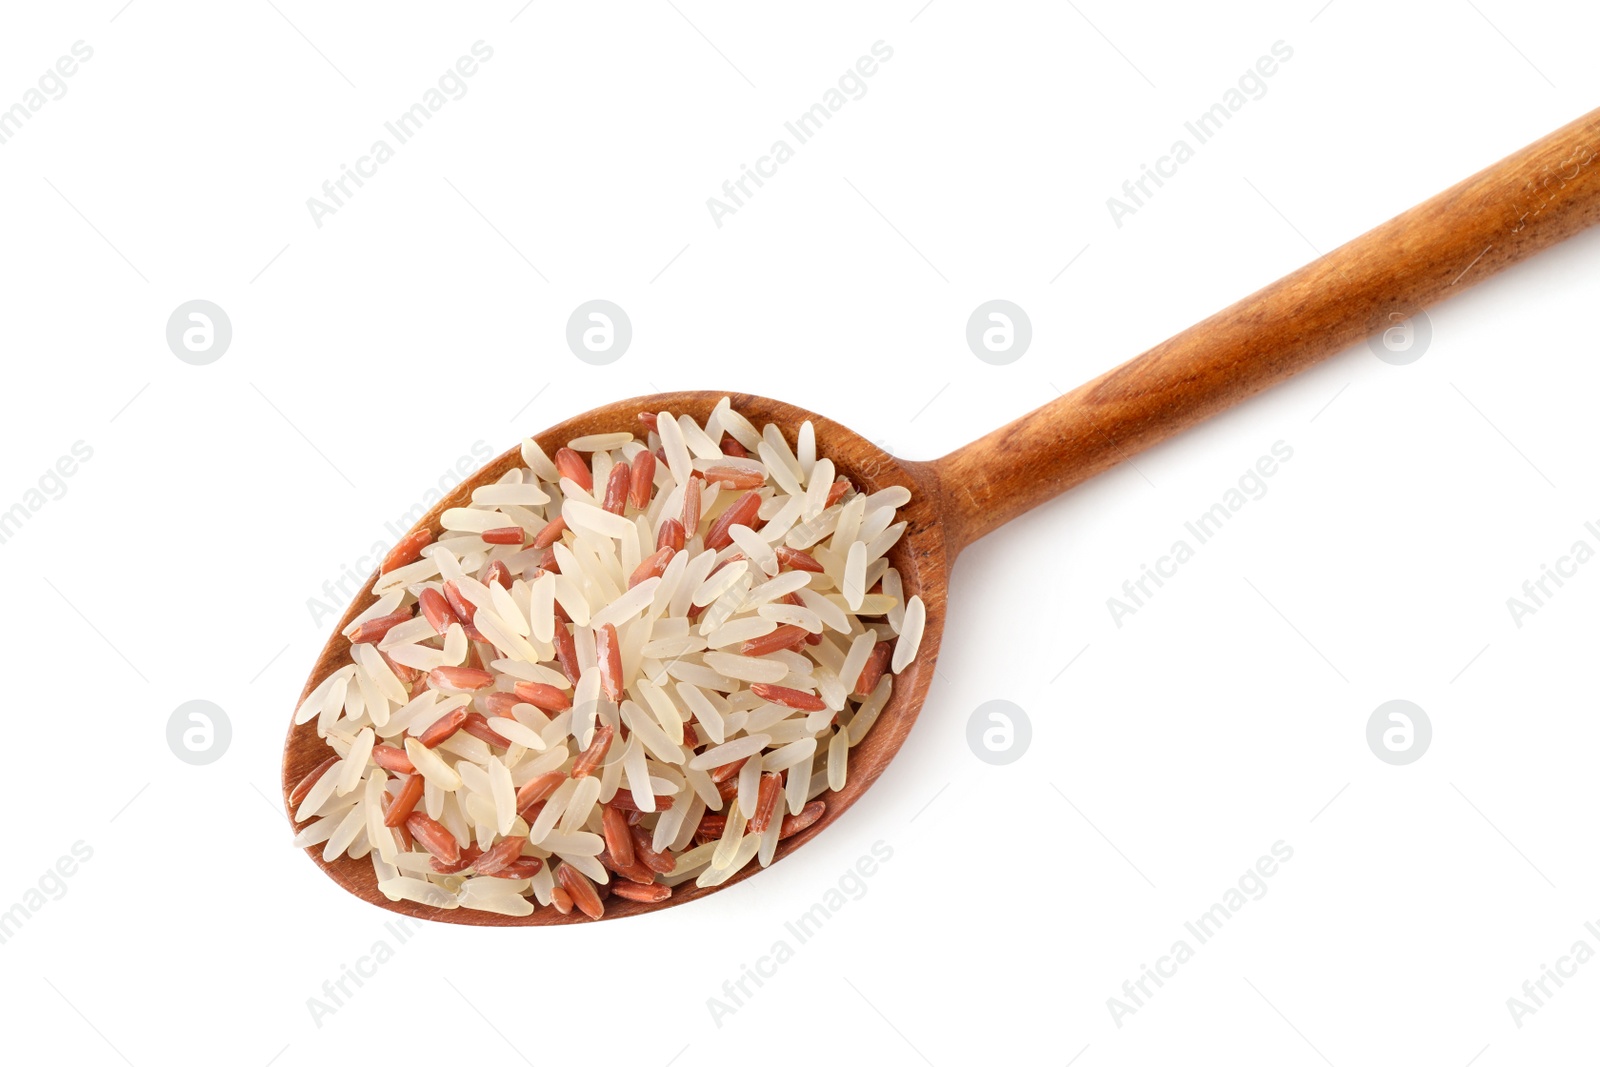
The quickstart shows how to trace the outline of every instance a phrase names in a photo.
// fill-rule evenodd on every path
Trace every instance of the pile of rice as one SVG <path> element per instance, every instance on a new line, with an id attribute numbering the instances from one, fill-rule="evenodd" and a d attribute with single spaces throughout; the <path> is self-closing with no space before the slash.
<path id="1" fill-rule="evenodd" d="M 381 891 L 392 900 L 526 917 L 542 905 L 599 919 L 609 897 L 661 903 L 683 882 L 717 886 L 754 861 L 769 865 L 779 842 L 822 817 L 827 793 L 846 784 L 851 750 L 865 737 L 921 641 L 926 613 L 920 597 L 903 598 L 901 577 L 886 557 L 907 526 L 894 518 L 912 495 L 902 486 L 864 495 L 817 454 L 812 423 L 803 423 L 792 447 L 776 425 L 757 429 L 722 399 L 703 426 L 686 416 L 641 413 L 639 433 L 604 433 L 571 440 L 551 458 L 530 438 L 521 446 L 524 465 L 473 492 L 470 506 L 444 511 L 441 533 L 413 532 L 384 560 L 372 605 L 347 627 L 351 657 L 307 695 L 294 722 L 314 722 L 333 753 L 299 783 L 290 796 L 298 847 L 320 847 L 323 859 L 370 856 Z"/>

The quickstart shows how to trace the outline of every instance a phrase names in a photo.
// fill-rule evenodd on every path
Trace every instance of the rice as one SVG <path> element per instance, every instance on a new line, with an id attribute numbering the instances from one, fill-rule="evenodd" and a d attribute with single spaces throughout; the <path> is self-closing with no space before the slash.
<path id="1" fill-rule="evenodd" d="M 290 791 L 296 847 L 317 849 L 326 860 L 368 858 L 388 899 L 523 918 L 545 907 L 601 919 L 609 896 L 648 905 L 670 901 L 677 885 L 719 886 L 752 864 L 770 865 L 781 840 L 813 826 L 848 780 L 850 750 L 865 738 L 921 644 L 927 611 L 886 557 L 907 528 L 895 515 L 912 497 L 901 485 L 864 495 L 818 449 L 809 421 L 790 439 L 775 425 L 756 428 L 724 398 L 703 424 L 666 412 L 640 414 L 641 431 L 585 434 L 549 454 L 533 439 L 522 442 L 522 464 L 440 516 L 440 530 L 410 533 L 383 561 L 370 604 L 343 629 L 352 650 L 304 699 L 293 720 L 314 726 L 332 752 Z"/>

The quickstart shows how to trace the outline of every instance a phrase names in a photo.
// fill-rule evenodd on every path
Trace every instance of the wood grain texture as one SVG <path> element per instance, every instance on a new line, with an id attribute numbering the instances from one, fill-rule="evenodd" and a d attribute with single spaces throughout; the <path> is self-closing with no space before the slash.
<path id="1" fill-rule="evenodd" d="M 548 455 L 579 435 L 613 431 L 639 432 L 639 411 L 685 413 L 703 423 L 723 395 L 758 428 L 769 422 L 784 427 L 792 446 L 799 424 L 810 418 L 815 428 L 818 455 L 833 459 L 838 473 L 869 493 L 895 484 L 911 488 L 913 499 L 898 515 L 909 523 L 906 533 L 889 555 L 904 579 L 906 596 L 921 595 L 927 607 L 926 629 L 917 660 L 895 679 L 893 695 L 864 740 L 851 751 L 849 778 L 844 791 L 825 793 L 826 813 L 813 826 L 780 844 L 774 862 L 780 862 L 840 818 L 879 777 L 907 736 L 928 693 L 945 617 L 948 566 L 937 491 L 919 478 L 927 477 L 926 465 L 901 464 L 866 439 L 828 419 L 786 403 L 746 394 L 707 391 L 670 393 L 612 403 L 534 435 Z M 551 907 L 539 907 L 532 916 L 517 918 L 463 909 L 444 911 L 404 901 L 390 901 L 378 891 L 371 860 L 344 857 L 325 863 L 319 845 L 304 850 L 319 868 L 347 891 L 379 907 L 422 919 L 480 926 L 538 926 L 590 921 L 575 911 L 564 917 Z M 282 786 L 288 818 L 288 795 L 302 778 L 332 751 L 316 733 L 315 720 L 295 727 L 291 724 L 285 745 Z M 341 633 L 353 618 L 372 604 L 376 571 L 335 627 L 301 694 L 300 701 L 329 674 L 348 661 L 350 643 Z M 467 505 L 474 487 L 492 483 L 521 461 L 520 447 L 509 450 L 472 475 L 423 517 L 415 528 L 440 533 L 440 517 L 447 508 Z M 658 905 L 612 898 L 606 902 L 605 919 L 642 914 L 685 903 L 738 884 L 763 869 L 753 863 L 720 887 L 697 889 L 691 881 L 674 889 L 672 898 Z"/>
<path id="2" fill-rule="evenodd" d="M 937 477 L 952 492 L 948 521 L 952 552 L 1079 483 L 1376 332 L 1600 221 L 1600 110 L 1596 110 L 1069 393 L 938 461 Z"/>

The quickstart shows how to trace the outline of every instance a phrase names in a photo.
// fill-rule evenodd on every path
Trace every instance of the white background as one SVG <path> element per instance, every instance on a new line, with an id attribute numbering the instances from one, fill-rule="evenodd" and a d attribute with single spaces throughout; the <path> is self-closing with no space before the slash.
<path id="1" fill-rule="evenodd" d="M 307 606 L 476 441 L 498 452 L 526 434 L 606 400 L 680 386 L 758 391 L 822 411 L 912 459 L 934 458 L 1108 368 L 1585 111 L 1595 100 L 1597 12 L 1578 4 L 1356 1 L 1205 4 L 808 4 L 781 11 L 715 2 L 421 4 L 101 2 L 7 7 L 0 36 L 0 106 L 10 106 L 78 39 L 95 55 L 0 151 L 7 396 L 0 452 L 0 510 L 81 439 L 94 457 L 7 543 L 4 910 L 79 840 L 94 854 L 0 951 L 6 1041 L 86 1063 L 330 1063 L 401 1042 L 413 1058 L 623 1059 L 638 1064 L 966 1063 L 1001 1055 L 1021 1063 L 1491 1064 L 1571 1061 L 1590 1052 L 1600 964 L 1591 962 L 1518 1028 L 1505 1002 L 1600 920 L 1592 650 L 1600 565 L 1585 568 L 1518 629 L 1505 602 L 1600 519 L 1591 461 L 1600 234 L 1583 235 L 1431 312 L 1432 345 L 1417 363 L 1392 367 L 1361 346 L 995 533 L 959 560 L 938 680 L 913 736 L 872 794 L 797 858 L 702 904 L 598 928 L 502 931 L 428 925 L 318 1027 L 306 1001 L 384 938 L 386 914 L 348 897 L 290 849 L 276 789 L 284 726 L 328 627 Z M 1119 629 L 1105 603 L 1279 439 L 1295 454 L 1213 542 Z M 495 54 L 426 128 L 319 229 L 305 203 L 481 38 Z M 881 39 L 895 54 L 827 127 L 719 229 L 704 204 Z M 1139 213 L 1114 226 L 1105 203 L 1281 39 L 1294 57 Z M 1137 1013 L 1114 1023 L 1107 1002 L 1280 839 L 1294 858 Z M 894 858 L 720 1028 L 706 1005 L 880 839 Z M 595 296 L 628 310 L 635 341 L 618 363 L 592 368 L 565 349 L 567 315 Z M 980 763 L 965 743 L 967 716 L 990 699 L 1014 700 L 1032 718 L 1032 748 L 1006 768 Z M 980 363 L 963 340 L 970 311 L 997 296 L 1028 310 L 1034 344 L 1008 367 Z M 165 345 L 168 314 L 195 297 L 226 309 L 235 338 L 216 364 L 186 366 Z M 1394 697 L 1425 708 L 1435 739 L 1418 763 L 1393 768 L 1367 750 L 1367 717 Z M 222 760 L 192 768 L 167 750 L 168 715 L 196 697 L 224 707 L 234 734 Z"/>

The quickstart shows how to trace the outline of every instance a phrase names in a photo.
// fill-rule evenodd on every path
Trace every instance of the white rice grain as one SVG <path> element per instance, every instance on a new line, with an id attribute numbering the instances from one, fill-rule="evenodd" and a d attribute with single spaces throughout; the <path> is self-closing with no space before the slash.
<path id="1" fill-rule="evenodd" d="M 569 440 L 566 446 L 576 452 L 604 452 L 619 448 L 635 439 L 633 433 L 620 432 L 600 433 L 582 436 Z"/>
<path id="2" fill-rule="evenodd" d="M 472 496 L 472 502 L 475 507 L 494 507 L 505 505 L 537 506 L 549 503 L 550 497 L 535 483 L 502 483 L 474 489 Z"/>
<path id="3" fill-rule="evenodd" d="M 374 730 L 369 726 L 359 732 L 348 754 L 341 765 L 341 771 L 336 794 L 342 796 L 349 794 L 360 784 L 363 774 L 371 755 L 376 739 Z"/>
<path id="4" fill-rule="evenodd" d="M 725 738 L 724 723 L 722 716 L 711 704 L 702 690 L 696 685 L 681 681 L 676 684 L 676 691 L 696 720 L 706 730 L 706 735 L 713 744 L 722 744 Z"/>
<path id="5" fill-rule="evenodd" d="M 762 751 L 771 739 L 766 734 L 755 734 L 725 743 L 720 743 L 700 753 L 688 762 L 687 767 L 699 770 L 708 770 L 744 759 Z"/>
<path id="6" fill-rule="evenodd" d="M 913 596 L 906 606 L 901 632 L 891 662 L 891 669 L 897 675 L 911 663 L 919 649 L 925 626 L 926 616 L 925 606 L 920 596 Z"/>
<path id="7" fill-rule="evenodd" d="M 707 666 L 728 678 L 748 682 L 779 683 L 789 674 L 788 666 L 778 661 L 756 657 L 717 652 L 707 652 L 704 657 Z"/>
<path id="8" fill-rule="evenodd" d="M 837 730 L 829 741 L 827 756 L 827 772 L 829 787 L 835 791 L 844 789 L 847 779 L 848 758 L 849 746 L 845 733 Z"/>
<path id="9" fill-rule="evenodd" d="M 778 574 L 779 566 L 775 551 L 765 538 L 757 534 L 747 526 L 736 524 L 729 528 L 729 533 L 737 547 L 763 572 L 763 576 L 769 578 Z"/>
<path id="10" fill-rule="evenodd" d="M 459 774 L 441 758 L 415 738 L 408 737 L 405 742 L 405 750 L 416 770 L 429 782 L 434 784 L 442 791 L 448 793 L 456 791 L 462 784 Z"/>

